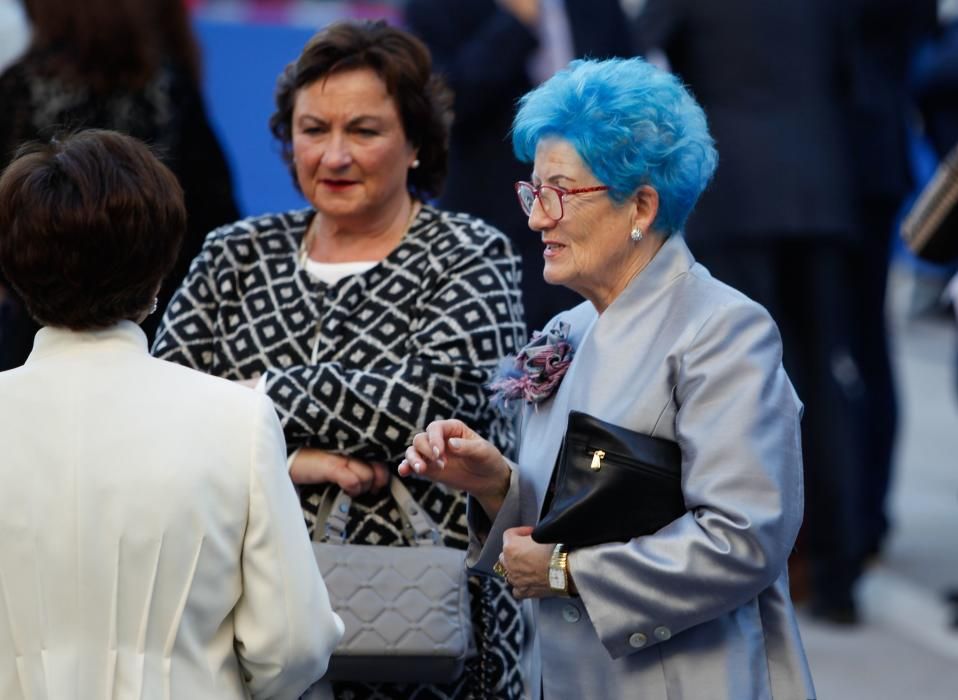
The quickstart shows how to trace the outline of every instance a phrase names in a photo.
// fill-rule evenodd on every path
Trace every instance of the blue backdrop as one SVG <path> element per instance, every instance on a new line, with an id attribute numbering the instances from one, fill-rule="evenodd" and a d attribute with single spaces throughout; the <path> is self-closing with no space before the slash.
<path id="1" fill-rule="evenodd" d="M 269 132 L 268 120 L 273 110 L 273 92 L 277 76 L 290 61 L 295 59 L 315 30 L 310 28 L 197 19 L 195 28 L 203 50 L 206 103 L 210 118 L 225 150 L 231 166 L 240 209 L 245 216 L 305 206 L 305 201 L 294 188 L 288 171 L 280 156 L 279 148 Z"/>

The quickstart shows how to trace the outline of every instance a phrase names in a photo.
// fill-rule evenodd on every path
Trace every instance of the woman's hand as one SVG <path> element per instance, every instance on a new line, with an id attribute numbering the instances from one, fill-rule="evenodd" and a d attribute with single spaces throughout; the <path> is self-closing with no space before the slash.
<path id="1" fill-rule="evenodd" d="M 399 466 L 398 473 L 402 476 L 413 474 L 427 478 L 467 492 L 476 498 L 491 519 L 495 518 L 508 490 L 511 476 L 511 467 L 496 447 L 473 431 L 461 421 L 452 419 L 431 422 L 425 431 L 417 434 Z"/>
<path id="2" fill-rule="evenodd" d="M 300 448 L 295 455 L 290 471 L 290 475 L 295 484 L 303 484 L 336 483 L 349 497 L 355 497 L 370 491 L 377 492 L 389 483 L 390 473 L 385 464 L 377 462 L 366 462 L 353 458 L 314 448 Z"/>
<path id="3" fill-rule="evenodd" d="M 554 545 L 537 543 L 531 538 L 532 526 L 522 526 L 506 530 L 503 534 L 503 548 L 499 560 L 505 570 L 506 581 L 512 587 L 514 596 L 519 599 L 550 597 L 555 595 L 549 584 L 549 567 Z"/>

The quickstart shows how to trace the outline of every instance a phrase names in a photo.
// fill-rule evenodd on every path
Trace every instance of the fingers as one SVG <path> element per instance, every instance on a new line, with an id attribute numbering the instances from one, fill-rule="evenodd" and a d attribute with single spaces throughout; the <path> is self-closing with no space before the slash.
<path id="1" fill-rule="evenodd" d="M 496 447 L 484 438 L 473 433 L 472 435 L 459 437 L 451 437 L 447 442 L 447 448 L 450 458 L 455 457 L 476 465 L 492 465 L 502 463 L 504 458 Z"/>
<path id="2" fill-rule="evenodd" d="M 346 492 L 351 496 L 356 496 L 368 491 L 373 487 L 374 481 L 374 469 L 370 464 L 354 458 L 347 458 L 344 467 L 349 472 L 355 476 L 355 485 L 351 485 L 349 489 L 343 487 Z"/>
<path id="3" fill-rule="evenodd" d="M 397 468 L 397 472 L 401 477 L 406 477 L 413 473 L 413 469 L 412 465 L 407 458 L 404 458 L 399 464 Z"/>
<path id="4" fill-rule="evenodd" d="M 508 528 L 503 533 L 503 551 L 506 552 L 512 550 L 516 545 L 519 537 L 529 536 L 532 528 L 525 526 L 520 526 L 518 527 Z"/>
<path id="5" fill-rule="evenodd" d="M 423 466 L 430 467 L 444 468 L 448 441 L 465 437 L 479 437 L 461 421 L 454 419 L 433 421 L 429 424 L 424 432 L 418 433 L 413 439 L 412 445 L 422 459 Z M 415 463 L 411 463 L 415 472 Z"/>
<path id="6" fill-rule="evenodd" d="M 500 552 L 499 558 L 493 567 L 493 572 L 504 579 L 505 582 L 509 587 L 513 596 L 517 599 L 532 597 L 532 590 L 526 586 L 521 584 L 521 576 L 517 576 L 515 571 L 511 573 L 506 563 L 505 554 Z"/>
<path id="7" fill-rule="evenodd" d="M 432 467 L 440 469 L 444 468 L 445 464 L 439 457 L 441 450 L 430 439 L 428 432 L 420 432 L 413 439 L 412 446 L 422 459 L 417 463 L 425 467 Z M 420 468 L 417 473 L 422 473 L 424 469 Z M 414 463 L 414 470 L 416 470 L 416 464 Z"/>
<path id="8" fill-rule="evenodd" d="M 290 470 L 290 475 L 295 484 L 307 484 L 334 483 L 351 497 L 356 497 L 371 490 L 379 490 L 388 484 L 390 473 L 386 465 L 381 463 L 368 463 L 361 460 L 313 448 L 301 448 L 297 452 Z"/>
<path id="9" fill-rule="evenodd" d="M 447 420 L 434 421 L 428 425 L 425 432 L 427 444 L 427 452 L 435 459 L 441 462 L 445 460 L 448 441 L 476 435 L 462 421 L 451 419 Z"/>
<path id="10" fill-rule="evenodd" d="M 512 589 L 514 595 L 516 595 L 516 589 L 513 583 L 510 579 L 510 574 L 506 565 L 504 553 L 501 552 L 496 562 L 493 567 L 493 572 L 504 580 L 507 585 Z"/>
<path id="11" fill-rule="evenodd" d="M 330 482 L 339 483 L 336 477 L 344 458 L 338 455 L 334 455 L 314 448 L 301 448 L 297 452 L 290 470 L 290 475 L 294 483 L 305 484 L 316 484 Z"/>
<path id="12" fill-rule="evenodd" d="M 445 468 L 445 461 L 443 457 L 445 442 L 445 431 L 460 421 L 435 421 L 427 427 L 427 432 L 417 433 L 404 454 L 404 460 L 400 463 L 398 471 L 401 476 L 407 476 L 413 474 L 427 477 Z"/>
<path id="13" fill-rule="evenodd" d="M 426 469 L 427 459 L 412 445 L 405 450 L 404 459 L 400 464 L 398 468 L 398 473 L 402 476 L 409 476 L 410 474 L 425 475 Z M 417 437 L 424 434 L 420 433 Z"/>
<path id="14" fill-rule="evenodd" d="M 498 449 L 473 431 L 460 420 L 432 421 L 424 431 L 416 434 L 404 454 L 404 459 L 397 468 L 400 476 L 408 476 L 412 474 L 451 485 L 456 488 L 468 490 L 474 485 L 481 491 L 484 487 L 482 481 L 490 474 L 496 474 L 499 468 L 508 465 Z"/>
<path id="15" fill-rule="evenodd" d="M 390 471 L 386 464 L 380 462 L 376 462 L 371 465 L 373 469 L 374 476 L 373 477 L 372 492 L 378 492 L 387 486 L 391 477 Z"/>
<path id="16" fill-rule="evenodd" d="M 345 493 L 351 497 L 356 497 L 360 495 L 364 492 L 360 479 L 356 474 L 344 467 L 335 470 L 331 475 L 330 481 L 337 484 Z"/>

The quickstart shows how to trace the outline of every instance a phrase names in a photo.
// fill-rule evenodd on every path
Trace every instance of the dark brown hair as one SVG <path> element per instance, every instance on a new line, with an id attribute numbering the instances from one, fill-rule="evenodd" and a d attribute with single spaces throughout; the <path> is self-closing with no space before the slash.
<path id="1" fill-rule="evenodd" d="M 173 266 L 187 224 L 182 191 L 172 171 L 160 163 L 145 144 L 129 136 L 106 130 L 86 130 L 46 143 L 26 144 L 0 178 L 0 268 L 39 323 L 79 330 L 103 328 L 125 319 L 135 319 L 150 307 L 163 278 Z"/>
<path id="2" fill-rule="evenodd" d="M 417 149 L 420 166 L 409 171 L 408 185 L 411 192 L 423 199 L 437 196 L 441 191 L 447 174 L 449 133 L 452 121 L 452 95 L 441 79 L 432 73 L 432 62 L 428 49 L 420 40 L 408 33 L 380 21 L 345 21 L 333 23 L 312 37 L 297 60 L 288 65 L 276 82 L 276 110 L 270 119 L 270 129 L 282 145 L 284 158 L 290 167 L 297 189 L 298 184 L 292 162 L 292 114 L 298 91 L 333 73 L 360 68 L 370 68 L 382 79 L 396 103 L 406 138 Z"/>
<path id="3" fill-rule="evenodd" d="M 31 50 L 44 54 L 49 69 L 58 75 L 80 81 L 101 94 L 117 88 L 141 89 L 156 75 L 163 60 L 170 60 L 199 80 L 199 51 L 189 23 L 189 17 L 183 0 L 25 0 L 25 6 L 31 21 L 33 34 Z"/>

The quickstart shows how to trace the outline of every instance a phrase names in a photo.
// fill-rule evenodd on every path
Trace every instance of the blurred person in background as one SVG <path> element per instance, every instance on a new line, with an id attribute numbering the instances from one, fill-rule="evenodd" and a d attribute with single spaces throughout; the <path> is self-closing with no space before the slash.
<path id="1" fill-rule="evenodd" d="M 848 46 L 851 53 L 849 136 L 852 148 L 858 222 L 864 238 L 853 256 L 847 292 L 853 300 L 852 313 L 860 332 L 856 352 L 865 392 L 864 421 L 869 437 L 862 443 L 863 536 L 862 545 L 865 559 L 878 555 L 889 528 L 886 504 L 891 479 L 898 412 L 886 321 L 886 293 L 893 236 L 900 211 L 913 186 L 909 155 L 909 131 L 916 116 L 915 101 L 909 91 L 908 74 L 919 43 L 933 34 L 936 24 L 936 0 L 846 0 L 852 36 Z"/>
<path id="2" fill-rule="evenodd" d="M 0 268 L 42 327 L 25 366 L 0 373 L 0 480 L 0 589 L 0 696 L 6 700 L 66 698 L 293 698 L 324 673 L 330 655 L 343 633 L 343 623 L 331 609 L 324 583 L 316 568 L 285 464 L 282 431 L 270 401 L 231 383 L 151 358 L 140 324 L 155 307 L 162 278 L 172 269 L 187 224 L 182 191 L 173 174 L 140 141 L 116 132 L 89 130 L 50 143 L 25 146 L 0 179 Z"/>
<path id="3" fill-rule="evenodd" d="M 385 463 L 398 459 L 422 420 L 451 414 L 482 426 L 505 451 L 514 441 L 511 424 L 491 407 L 484 387 L 501 358 L 516 351 L 523 334 L 518 261 L 505 235 L 472 216 L 447 212 L 425 203 L 440 192 L 446 174 L 451 95 L 432 70 L 428 49 L 414 36 L 380 22 L 339 22 L 316 34 L 277 80 L 276 109 L 270 124 L 308 208 L 254 217 L 217 230 L 209 236 L 167 311 L 152 351 L 159 357 L 258 387 L 272 399 L 283 423 L 293 479 L 299 484 L 304 515 L 312 528 L 322 504 L 344 490 L 354 499 L 347 530 L 350 543 L 409 546 L 402 519 L 386 485 L 390 475 Z M 472 578 L 470 582 L 478 653 L 457 681 L 441 685 L 368 684 L 361 679 L 332 683 L 336 698 L 519 698 L 524 687 L 518 661 L 525 637 L 517 604 L 500 580 Z M 461 493 L 420 479 L 405 484 L 415 499 L 440 524 L 445 545 L 466 548 L 465 499 Z"/>
<path id="4" fill-rule="evenodd" d="M 684 232 L 691 249 L 712 274 L 766 307 L 781 329 L 785 366 L 805 406 L 802 435 L 805 472 L 806 515 L 791 572 L 797 598 L 811 596 L 811 612 L 837 622 L 851 623 L 858 619 L 852 590 L 860 572 L 864 550 L 864 490 L 862 469 L 865 387 L 856 351 L 860 345 L 853 266 L 864 240 L 858 221 L 857 192 L 848 130 L 851 29 L 847 5 L 826 0 L 775 4 L 760 0 L 647 0 L 635 24 L 645 52 L 662 52 L 676 75 L 687 84 L 704 108 L 723 160 L 714 181 L 703 195 Z"/>
<path id="5" fill-rule="evenodd" d="M 20 0 L 0 0 L 0 73 L 26 50 L 30 40 L 30 28 Z"/>
<path id="6" fill-rule="evenodd" d="M 184 189 L 189 226 L 181 252 L 158 297 L 161 311 L 187 271 L 188 265 L 200 248 L 204 235 L 211 229 L 238 217 L 228 165 L 208 121 L 200 90 L 200 61 L 198 49 L 182 0 L 24 0 L 34 31 L 28 51 L 0 76 L 0 170 L 9 162 L 19 143 L 85 127 L 106 128 L 128 133 L 149 143 L 173 171 Z M 4 321 L 0 331 L 0 369 L 18 366 L 27 358 L 37 327 L 0 277 L 0 284 L 7 296 Z M 150 317 L 143 327 L 149 339 L 153 338 L 159 316 Z"/>
<path id="7" fill-rule="evenodd" d="M 408 28 L 423 39 L 432 52 L 437 70 L 445 77 L 455 96 L 449 179 L 439 203 L 442 208 L 474 214 L 508 234 L 522 258 L 522 291 L 528 331 L 542 330 L 553 315 L 582 301 L 574 291 L 544 282 L 542 248 L 537 238 L 529 233 L 525 220 L 514 211 L 514 192 L 506 184 L 526 177 L 527 169 L 513 156 L 508 137 L 516 100 L 576 57 L 627 57 L 634 54 L 627 24 L 618 0 L 409 0 L 404 8 Z"/>
<path id="8" fill-rule="evenodd" d="M 531 179 L 516 186 L 529 227 L 545 250 L 545 277 L 581 292 L 587 301 L 556 316 L 548 342 L 534 341 L 525 349 L 537 369 L 545 353 L 547 380 L 532 372 L 503 385 L 503 398 L 521 403 L 521 444 L 517 460 L 509 460 L 462 420 L 437 420 L 416 436 L 398 469 L 469 491 L 470 564 L 482 572 L 503 574 L 519 598 L 534 599 L 544 699 L 806 699 L 816 697 L 788 590 L 787 561 L 802 519 L 801 405 L 782 366 L 782 345 L 774 322 L 762 307 L 714 278 L 695 261 L 679 232 L 715 169 L 717 156 L 702 110 L 674 76 L 637 58 L 629 60 L 576 61 L 522 99 L 512 134 L 517 156 L 534 164 Z M 596 471 L 643 472 L 647 480 L 601 513 L 582 504 L 583 529 L 595 528 L 597 543 L 573 547 L 530 536 L 560 478 L 554 472 L 568 450 Z M 628 508 L 639 508 L 642 487 L 656 490 L 661 473 L 635 456 L 667 449 L 676 450 L 673 506 L 645 532 L 623 531 L 607 537 Z M 569 435 L 572 410 L 611 424 L 605 431 Z M 642 449 L 623 456 L 623 445 L 641 438 Z"/>
<path id="9" fill-rule="evenodd" d="M 952 148 L 958 145 L 958 2 L 940 2 L 938 24 L 933 35 L 925 38 L 919 47 L 911 67 L 909 86 L 918 103 L 922 121 L 922 134 L 929 142 L 939 160 L 944 159 Z"/>

